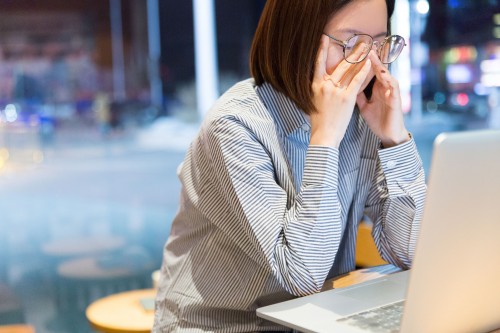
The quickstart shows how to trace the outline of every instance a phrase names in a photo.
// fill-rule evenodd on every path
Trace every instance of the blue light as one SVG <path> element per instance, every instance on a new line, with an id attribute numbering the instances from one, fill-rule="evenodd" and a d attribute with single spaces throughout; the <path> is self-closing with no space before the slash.
<path id="1" fill-rule="evenodd" d="M 452 9 L 456 9 L 456 8 L 460 7 L 460 1 L 458 0 L 448 0 L 448 6 L 452 8 Z"/>

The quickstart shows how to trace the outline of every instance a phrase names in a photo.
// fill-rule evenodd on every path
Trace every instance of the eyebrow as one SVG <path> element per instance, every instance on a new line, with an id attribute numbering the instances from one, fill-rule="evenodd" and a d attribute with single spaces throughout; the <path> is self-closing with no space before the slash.
<path id="1" fill-rule="evenodd" d="M 336 31 L 342 33 L 357 34 L 365 34 L 367 33 L 358 30 L 352 29 L 343 29 Z M 387 32 L 382 32 L 375 35 L 371 37 L 375 38 L 383 37 L 387 36 Z"/>

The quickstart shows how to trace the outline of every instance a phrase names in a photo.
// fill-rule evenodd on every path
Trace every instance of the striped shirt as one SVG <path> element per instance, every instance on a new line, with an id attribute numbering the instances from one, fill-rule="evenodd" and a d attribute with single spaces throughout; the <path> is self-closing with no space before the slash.
<path id="1" fill-rule="evenodd" d="M 182 187 L 179 210 L 173 222 L 166 245 L 157 297 L 153 332 L 235 332 L 286 331 L 286 328 L 257 317 L 255 310 L 259 307 L 318 292 L 326 279 L 355 269 L 355 249 L 358 224 L 364 213 L 374 221 L 373 237 L 384 260 L 406 269 L 412 262 L 426 190 L 423 168 L 413 139 L 396 147 L 381 149 L 380 142 L 355 110 L 340 148 L 309 145 L 311 127 L 307 116 L 289 99 L 275 90 L 267 83 L 257 87 L 251 79 L 238 83 L 221 97 L 207 115 L 197 136 L 190 146 L 178 172 Z"/>

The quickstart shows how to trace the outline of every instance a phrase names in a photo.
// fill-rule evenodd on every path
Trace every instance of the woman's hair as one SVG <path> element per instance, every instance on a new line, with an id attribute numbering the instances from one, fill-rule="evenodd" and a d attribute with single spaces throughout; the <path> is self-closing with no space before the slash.
<path id="1" fill-rule="evenodd" d="M 312 100 L 312 84 L 315 63 L 324 27 L 332 16 L 349 3 L 361 0 L 267 0 L 254 37 L 250 54 L 250 72 L 258 86 L 267 81 L 276 89 L 286 95 L 294 101 L 296 105 L 307 113 L 312 113 L 315 109 Z M 395 0 L 386 0 L 388 15 L 388 31 L 390 31 L 390 18 L 394 10 Z"/>

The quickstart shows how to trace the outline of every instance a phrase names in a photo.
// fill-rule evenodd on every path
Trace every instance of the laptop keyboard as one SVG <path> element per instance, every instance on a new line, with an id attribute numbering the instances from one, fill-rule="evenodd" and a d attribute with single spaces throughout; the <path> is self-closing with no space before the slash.
<path id="1" fill-rule="evenodd" d="M 399 332 L 404 305 L 404 301 L 394 303 L 344 317 L 337 320 L 339 322 L 375 333 L 395 333 Z"/>

